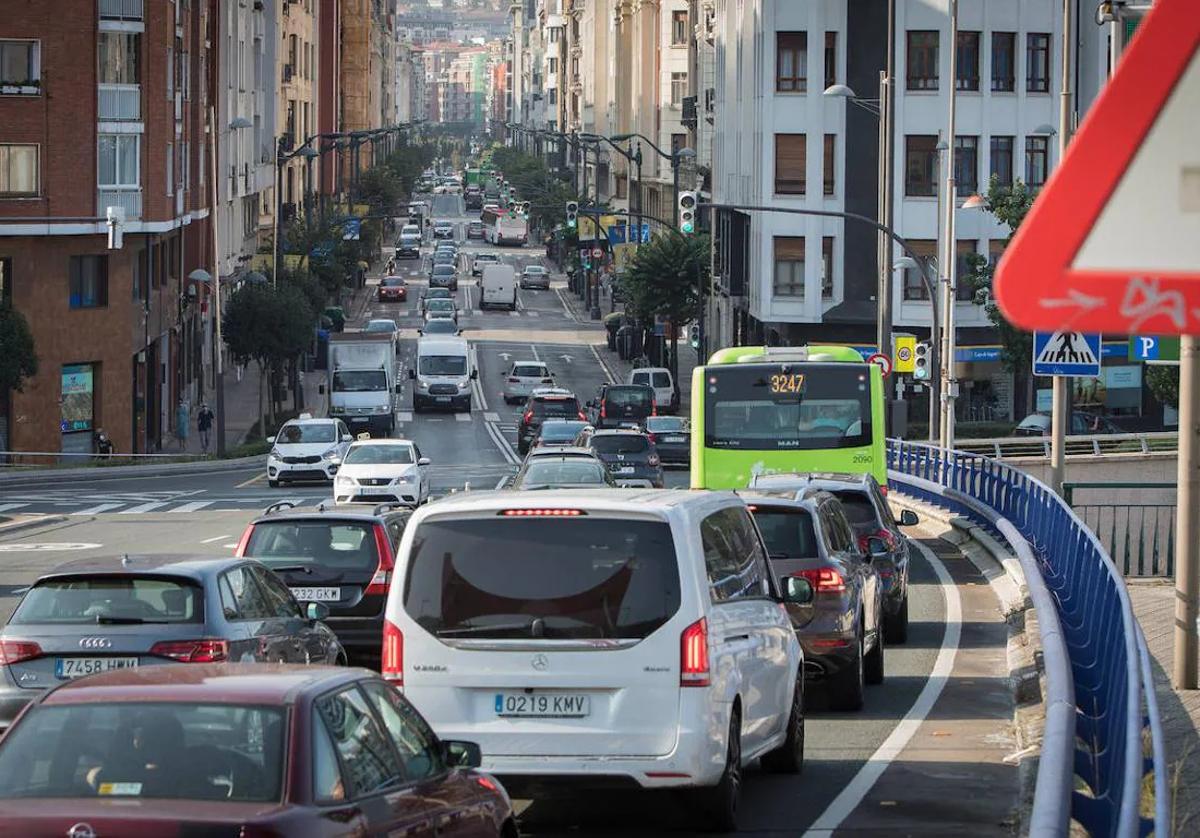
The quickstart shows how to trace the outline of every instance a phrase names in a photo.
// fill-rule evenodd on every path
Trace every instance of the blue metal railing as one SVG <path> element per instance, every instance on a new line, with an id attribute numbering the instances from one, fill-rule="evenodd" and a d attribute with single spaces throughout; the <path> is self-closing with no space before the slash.
<path id="1" fill-rule="evenodd" d="M 968 516 L 1006 536 L 1022 560 L 1033 604 L 1037 608 L 1044 650 L 1047 714 L 1031 823 L 1032 835 L 1065 835 L 1071 818 L 1094 835 L 1131 837 L 1153 833 L 1159 838 L 1169 835 L 1168 798 L 1162 729 L 1155 698 L 1148 651 L 1119 572 L 1096 537 L 1051 489 L 1022 471 L 986 456 L 891 440 L 888 445 L 889 477 L 896 488 Z M 1152 777 L 1155 805 L 1152 819 L 1141 817 L 1144 780 Z M 1069 701 L 1075 712 L 1061 712 Z"/>

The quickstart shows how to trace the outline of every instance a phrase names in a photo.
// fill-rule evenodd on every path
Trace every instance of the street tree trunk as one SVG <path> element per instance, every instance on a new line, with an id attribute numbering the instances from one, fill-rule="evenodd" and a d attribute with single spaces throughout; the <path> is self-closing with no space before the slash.
<path id="1" fill-rule="evenodd" d="M 266 431 L 266 426 L 264 406 L 264 383 L 267 376 L 265 363 L 261 358 L 256 361 L 259 370 L 258 393 L 259 434 L 261 438 L 265 439 L 268 435 Z"/>

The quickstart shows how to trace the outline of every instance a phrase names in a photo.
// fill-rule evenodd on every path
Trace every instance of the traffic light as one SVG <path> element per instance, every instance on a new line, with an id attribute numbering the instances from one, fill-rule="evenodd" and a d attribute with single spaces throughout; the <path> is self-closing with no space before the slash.
<path id="1" fill-rule="evenodd" d="M 679 194 L 678 201 L 679 226 L 681 231 L 685 236 L 694 234 L 696 227 L 696 215 L 697 198 L 696 193 L 691 191 L 684 191 Z"/>
<path id="2" fill-rule="evenodd" d="M 578 224 L 578 210 L 579 206 L 577 202 L 573 201 L 566 202 L 566 213 L 567 227 L 570 229 L 576 229 Z"/>
<path id="3" fill-rule="evenodd" d="M 927 381 L 931 379 L 930 353 L 931 347 L 928 342 L 920 342 L 915 345 L 913 376 L 914 380 L 921 381 Z"/>
<path id="4" fill-rule="evenodd" d="M 528 215 L 530 211 L 531 207 L 531 202 L 527 201 L 520 202 L 519 209 L 523 214 Z"/>
<path id="5" fill-rule="evenodd" d="M 691 324 L 689 332 L 689 341 L 692 348 L 697 349 L 699 348 L 700 329 L 698 324 Z"/>

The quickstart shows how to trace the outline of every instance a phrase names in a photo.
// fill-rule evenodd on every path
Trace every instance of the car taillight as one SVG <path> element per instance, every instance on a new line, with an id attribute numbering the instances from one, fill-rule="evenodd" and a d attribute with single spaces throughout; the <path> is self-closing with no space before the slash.
<path id="1" fill-rule="evenodd" d="M 403 670 L 403 657 L 404 639 L 401 630 L 389 620 L 385 619 L 384 624 L 381 667 L 381 673 L 386 680 L 397 686 L 403 686 L 404 681 Z"/>
<path id="2" fill-rule="evenodd" d="M 606 402 L 602 401 L 600 405 L 600 409 L 599 414 L 600 418 L 606 418 Z"/>
<path id="3" fill-rule="evenodd" d="M 651 406 L 651 411 L 650 416 L 657 416 L 657 407 L 656 400 L 652 399 Z"/>
<path id="4" fill-rule="evenodd" d="M 882 494 L 886 495 L 888 492 L 888 487 L 885 485 L 881 485 L 880 488 Z"/>
<path id="5" fill-rule="evenodd" d="M 578 419 L 582 421 L 586 421 L 586 416 L 583 411 L 577 411 Z"/>
<path id="6" fill-rule="evenodd" d="M 43 654 L 38 643 L 31 641 L 3 639 L 0 643 L 0 664 L 13 664 L 39 657 Z"/>
<path id="7" fill-rule="evenodd" d="M 806 579 L 812 587 L 815 593 L 840 593 L 845 591 L 845 580 L 837 569 L 828 567 L 801 570 L 790 575 Z"/>
<path id="8" fill-rule="evenodd" d="M 199 640 L 165 641 L 154 644 L 148 654 L 165 657 L 184 663 L 212 663 L 226 661 L 228 657 L 229 647 L 227 641 L 222 639 L 197 639 Z"/>
<path id="9" fill-rule="evenodd" d="M 577 517 L 587 514 L 583 511 L 578 509 L 558 508 L 522 508 L 518 509 L 508 509 L 502 510 L 499 514 L 504 517 Z"/>
<path id="10" fill-rule="evenodd" d="M 379 558 L 377 568 L 364 593 L 371 595 L 386 595 L 390 586 L 391 572 L 394 566 L 394 557 L 392 553 L 390 540 L 386 528 L 381 524 L 376 524 L 374 530 L 376 547 Z"/>
<path id="11" fill-rule="evenodd" d="M 236 557 L 244 557 L 250 539 L 254 529 L 254 524 L 248 524 L 238 543 L 235 554 Z"/>
<path id="12" fill-rule="evenodd" d="M 656 443 L 656 437 L 655 433 L 651 432 L 647 432 L 646 435 L 648 439 L 651 443 Z"/>
<path id="13" fill-rule="evenodd" d="M 509 383 L 520 383 L 520 382 L 519 378 L 513 377 L 509 377 L 508 380 Z"/>
<path id="14" fill-rule="evenodd" d="M 706 618 L 702 618 L 683 630 L 681 637 L 680 685 L 686 687 L 709 686 L 709 660 Z"/>
<path id="15" fill-rule="evenodd" d="M 533 410 L 527 410 L 522 417 L 522 422 L 529 423 L 533 418 Z"/>

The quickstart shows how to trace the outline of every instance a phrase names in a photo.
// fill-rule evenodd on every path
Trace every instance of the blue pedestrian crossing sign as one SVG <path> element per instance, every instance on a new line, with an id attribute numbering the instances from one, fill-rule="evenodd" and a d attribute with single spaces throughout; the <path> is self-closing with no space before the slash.
<path id="1" fill-rule="evenodd" d="M 1095 377 L 1100 375 L 1101 361 L 1101 334 L 1064 330 L 1051 333 L 1045 332 L 1034 332 L 1033 373 L 1038 376 L 1066 376 Z"/>

